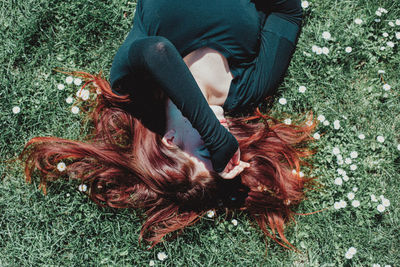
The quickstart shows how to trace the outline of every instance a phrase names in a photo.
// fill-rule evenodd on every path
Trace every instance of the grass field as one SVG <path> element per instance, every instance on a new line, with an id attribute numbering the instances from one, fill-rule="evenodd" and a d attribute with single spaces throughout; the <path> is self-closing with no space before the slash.
<path id="1" fill-rule="evenodd" d="M 400 266 L 400 206 L 398 201 L 400 194 L 400 53 L 400 2 L 385 0 L 310 0 L 304 11 L 305 18 L 301 36 L 286 77 L 280 88 L 271 114 L 282 119 L 295 119 L 297 114 L 311 110 L 320 118 L 318 151 L 313 160 L 312 176 L 317 176 L 325 188 L 311 192 L 295 212 L 304 213 L 329 208 L 323 212 L 307 216 L 296 216 L 297 223 L 287 227 L 287 237 L 302 253 L 289 252 L 271 240 L 267 243 L 268 252 L 266 256 L 261 231 L 253 227 L 244 213 L 233 214 L 238 223 L 236 226 L 221 213 L 212 218 L 206 217 L 186 230 L 177 239 L 163 243 L 148 251 L 146 243 L 139 245 L 138 238 L 141 222 L 138 216 L 130 210 L 117 210 L 99 208 L 78 190 L 78 184 L 73 181 L 58 181 L 50 184 L 46 197 L 38 189 L 38 179 L 26 185 L 21 162 L 0 165 L 0 266 L 148 266 L 153 263 L 157 266 L 378 266 Z M 3 0 L 0 4 L 0 154 L 3 161 L 16 157 L 30 138 L 37 136 L 54 136 L 79 140 L 88 130 L 89 126 L 80 127 L 84 113 L 73 114 L 66 98 L 74 95 L 79 86 L 65 83 L 66 75 L 52 70 L 62 67 L 96 73 L 101 70 L 108 76 L 114 54 L 130 29 L 135 7 L 135 1 L 117 0 L 60 1 L 40 0 Z M 164 253 L 168 257 L 162 261 L 157 258 Z M 58 84 L 65 86 L 61 91 Z"/>

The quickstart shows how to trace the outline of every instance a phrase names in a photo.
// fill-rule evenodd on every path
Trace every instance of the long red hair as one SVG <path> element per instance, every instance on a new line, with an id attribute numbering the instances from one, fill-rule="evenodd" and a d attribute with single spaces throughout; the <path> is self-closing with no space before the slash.
<path id="1" fill-rule="evenodd" d="M 87 112 L 88 118 L 93 124 L 93 131 L 86 136 L 82 142 L 54 137 L 35 137 L 28 141 L 18 158 L 25 163 L 26 182 L 30 182 L 35 168 L 40 172 L 40 187 L 46 195 L 46 183 L 59 178 L 70 179 L 77 179 L 88 185 L 87 195 L 98 205 L 116 208 L 138 208 L 145 212 L 146 218 L 141 230 L 139 240 L 144 239 L 150 242 L 153 246 L 163 240 L 164 236 L 194 223 L 209 210 L 218 208 L 223 180 L 216 172 L 210 172 L 210 176 L 199 173 L 195 165 L 184 156 L 179 148 L 166 147 L 161 140 L 165 118 L 163 113 L 165 100 L 162 95 L 150 94 L 145 96 L 152 98 L 151 108 L 142 101 L 135 101 L 127 95 L 118 95 L 113 92 L 101 73 L 94 75 L 84 72 L 75 71 L 69 74 L 83 78 L 85 82 L 82 87 L 97 95 L 94 101 L 81 102 L 82 106 Z M 239 192 L 244 196 L 239 206 L 227 206 L 228 210 L 239 209 L 247 211 L 260 227 L 264 234 L 286 248 L 298 251 L 284 236 L 284 226 L 290 220 L 294 221 L 292 208 L 300 203 L 305 197 L 306 189 L 311 189 L 318 184 L 313 177 L 301 177 L 300 172 L 302 166 L 312 167 L 305 159 L 317 151 L 309 149 L 309 143 L 314 140 L 311 135 L 317 124 L 317 120 L 310 115 L 301 123 L 287 125 L 262 113 L 257 109 L 252 117 L 228 118 L 228 124 L 231 132 L 239 142 L 242 161 L 249 162 L 252 166 L 242 171 Z M 57 164 L 62 161 L 67 165 L 66 171 L 58 171 Z"/>

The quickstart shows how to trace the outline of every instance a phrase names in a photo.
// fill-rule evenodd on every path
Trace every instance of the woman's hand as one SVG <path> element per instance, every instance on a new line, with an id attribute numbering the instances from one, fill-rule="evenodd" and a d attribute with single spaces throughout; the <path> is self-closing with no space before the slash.
<path id="1" fill-rule="evenodd" d="M 240 150 L 238 147 L 238 149 L 231 159 L 228 163 L 223 172 L 220 172 L 219 174 L 222 178 L 227 179 L 232 179 L 240 174 L 245 168 L 250 167 L 250 164 L 242 161 L 240 161 Z"/>

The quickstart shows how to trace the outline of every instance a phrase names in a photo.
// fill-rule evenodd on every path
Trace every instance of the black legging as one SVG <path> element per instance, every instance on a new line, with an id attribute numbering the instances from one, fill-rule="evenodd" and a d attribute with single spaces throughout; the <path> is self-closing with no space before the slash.
<path id="1" fill-rule="evenodd" d="M 130 74 L 122 87 L 122 91 L 127 90 L 134 100 L 136 90 L 151 90 L 146 85 L 144 79 L 147 76 L 153 79 L 178 108 L 182 113 L 191 123 L 194 128 L 198 131 L 211 155 L 211 160 L 214 170 L 221 173 L 238 148 L 238 142 L 234 136 L 222 126 L 209 106 L 194 78 L 181 56 L 175 47 L 168 39 L 158 36 L 152 36 L 136 40 L 131 44 L 129 52 Z"/>

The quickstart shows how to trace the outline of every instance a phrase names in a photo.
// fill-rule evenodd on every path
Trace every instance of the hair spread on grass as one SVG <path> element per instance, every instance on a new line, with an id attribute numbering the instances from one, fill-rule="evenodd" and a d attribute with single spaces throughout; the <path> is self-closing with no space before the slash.
<path id="1" fill-rule="evenodd" d="M 221 185 L 222 178 L 215 172 L 210 172 L 211 176 L 206 176 L 198 171 L 195 165 L 185 157 L 180 149 L 175 147 L 168 147 L 161 141 L 165 123 L 164 105 L 165 99 L 162 94 L 146 93 L 135 98 L 125 95 L 118 95 L 113 92 L 108 81 L 103 78 L 101 73 L 94 75 L 84 72 L 75 71 L 65 73 L 83 78 L 85 82 L 82 86 L 98 96 L 92 101 L 80 102 L 92 108 L 87 113 L 89 119 L 93 124 L 93 131 L 86 136 L 83 142 L 54 137 L 35 137 L 28 141 L 18 158 L 25 163 L 26 182 L 30 182 L 35 168 L 40 172 L 40 187 L 46 195 L 46 183 L 60 178 L 69 179 L 77 179 L 88 185 L 87 195 L 99 206 L 108 206 L 114 208 L 133 208 L 143 210 L 146 216 L 140 232 L 139 242 L 142 238 L 151 243 L 151 247 L 164 240 L 167 233 L 176 233 L 200 219 L 209 209 L 217 209 L 219 194 L 224 191 Z M 311 136 L 318 122 L 310 116 L 303 123 L 286 125 L 271 117 L 262 113 L 257 109 L 252 117 L 227 118 L 230 131 L 238 140 L 242 161 L 249 162 L 251 166 L 241 173 L 241 191 L 245 193 L 240 206 L 227 208 L 244 210 L 255 220 L 264 234 L 286 248 L 298 251 L 285 237 L 284 230 L 286 223 L 294 220 L 292 208 L 304 200 L 307 189 L 313 189 L 318 184 L 313 177 L 300 176 L 301 166 L 313 167 L 305 159 L 316 152 L 309 148 L 310 141 L 314 140 Z M 64 171 L 58 170 L 57 165 L 61 161 L 68 165 Z"/>

